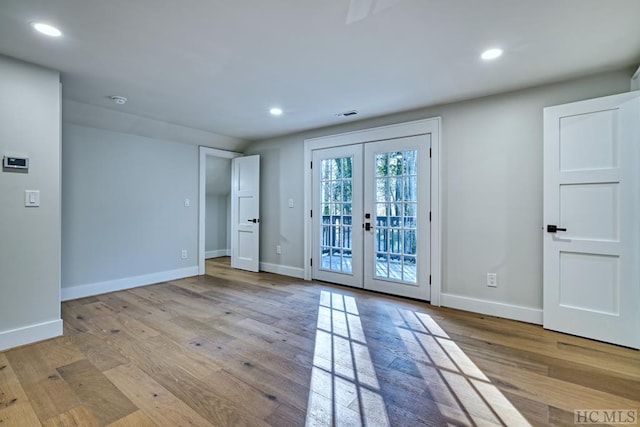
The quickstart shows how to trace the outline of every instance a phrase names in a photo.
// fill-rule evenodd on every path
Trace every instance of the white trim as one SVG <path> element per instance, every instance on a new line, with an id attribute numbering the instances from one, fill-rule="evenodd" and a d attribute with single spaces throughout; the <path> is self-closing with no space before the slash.
<path id="1" fill-rule="evenodd" d="M 543 318 L 543 310 L 527 307 L 484 300 L 450 294 L 441 293 L 441 306 L 467 311 L 484 314 L 541 325 Z"/>
<path id="2" fill-rule="evenodd" d="M 435 306 L 439 306 L 442 286 L 441 245 L 441 235 L 442 231 L 441 222 L 441 147 L 441 120 L 438 116 L 433 118 L 380 127 L 304 140 L 304 214 L 305 218 L 304 237 L 304 280 L 311 280 L 311 269 L 309 261 L 312 253 L 312 242 L 313 224 L 309 214 L 312 207 L 312 172 L 309 166 L 312 159 L 313 150 L 353 144 L 377 141 L 426 134 L 431 134 L 432 163 L 431 168 L 431 210 L 432 214 L 431 229 L 431 296 L 430 303 Z"/>
<path id="3" fill-rule="evenodd" d="M 432 216 L 430 241 L 431 245 L 431 305 L 437 306 L 441 306 L 442 272 L 442 208 L 441 199 L 442 195 L 441 184 L 441 158 L 442 128 L 440 118 L 436 118 L 430 133 L 432 137 L 431 146 L 431 212 Z"/>
<path id="4" fill-rule="evenodd" d="M 217 249 L 219 250 L 215 250 L 207 251 L 205 253 L 205 259 L 208 259 L 220 257 L 231 256 L 231 249 Z"/>
<path id="5" fill-rule="evenodd" d="M 313 138 L 305 140 L 305 148 L 309 145 L 314 150 L 339 146 L 378 141 L 403 137 L 420 135 L 431 132 L 435 123 L 440 121 L 440 117 L 432 118 L 372 128 L 356 131 Z"/>
<path id="6" fill-rule="evenodd" d="M 59 158 L 58 163 L 58 193 L 57 197 L 58 207 L 58 218 L 56 230 L 58 246 L 57 261 L 58 265 L 57 284 L 58 290 L 57 313 L 56 318 L 62 318 L 61 295 L 62 273 L 62 200 L 61 196 L 62 190 L 62 167 L 60 166 L 62 161 L 62 133 L 63 121 L 62 112 L 63 108 L 62 93 L 62 81 L 59 84 L 59 106 L 58 104 L 59 112 L 58 122 L 59 126 L 59 139 L 58 154 Z"/>
<path id="7" fill-rule="evenodd" d="M 291 277 L 303 279 L 304 277 L 304 269 L 276 264 L 268 263 L 264 262 L 260 262 L 260 271 L 268 272 Z"/>
<path id="8" fill-rule="evenodd" d="M 205 228 L 206 206 L 206 162 L 207 156 L 220 157 L 218 158 L 232 159 L 243 155 L 240 153 L 216 149 L 200 146 L 199 149 L 199 195 L 198 218 L 198 275 L 205 275 Z"/>
<path id="9" fill-rule="evenodd" d="M 639 67 L 634 74 L 631 79 L 631 81 L 630 90 L 633 91 L 640 90 L 640 67 Z"/>
<path id="10" fill-rule="evenodd" d="M 129 277 L 113 280 L 69 287 L 62 287 L 62 301 L 70 300 L 122 290 L 183 278 L 198 275 L 198 266 L 192 266 L 184 268 L 143 275 Z"/>
<path id="11" fill-rule="evenodd" d="M 63 334 L 63 321 L 60 319 L 50 321 L 6 331 L 0 332 L 0 351 L 3 351 L 12 348 L 60 336 Z"/>

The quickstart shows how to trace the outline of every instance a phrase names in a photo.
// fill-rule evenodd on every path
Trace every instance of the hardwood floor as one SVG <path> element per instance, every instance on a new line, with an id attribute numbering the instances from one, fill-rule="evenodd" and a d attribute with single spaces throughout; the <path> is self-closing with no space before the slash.
<path id="1" fill-rule="evenodd" d="M 268 426 L 388 425 L 395 426 L 477 425 L 574 425 L 574 409 L 640 409 L 640 352 L 544 330 L 538 326 L 436 307 L 427 304 L 320 283 L 311 283 L 267 273 L 252 273 L 231 270 L 225 260 L 208 260 L 206 275 L 62 303 L 65 336 L 0 353 L 0 426 Z"/>

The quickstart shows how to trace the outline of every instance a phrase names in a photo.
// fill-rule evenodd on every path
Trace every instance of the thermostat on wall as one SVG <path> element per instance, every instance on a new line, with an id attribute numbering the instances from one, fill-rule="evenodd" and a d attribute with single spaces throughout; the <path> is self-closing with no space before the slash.
<path id="1" fill-rule="evenodd" d="M 29 157 L 17 157 L 3 156 L 3 166 L 4 168 L 28 170 L 29 166 Z"/>

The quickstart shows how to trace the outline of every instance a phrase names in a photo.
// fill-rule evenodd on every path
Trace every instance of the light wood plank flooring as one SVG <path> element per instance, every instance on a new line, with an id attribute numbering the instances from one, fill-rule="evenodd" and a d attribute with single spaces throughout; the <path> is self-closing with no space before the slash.
<path id="1" fill-rule="evenodd" d="M 640 409 L 640 352 L 544 330 L 538 326 L 435 307 L 422 303 L 320 283 L 311 283 L 267 273 L 259 274 L 230 270 L 227 259 L 208 260 L 206 275 L 72 301 L 62 304 L 65 336 L 0 353 L 0 426 L 316 426 L 343 425 L 414 426 L 465 425 L 574 425 L 574 409 Z"/>

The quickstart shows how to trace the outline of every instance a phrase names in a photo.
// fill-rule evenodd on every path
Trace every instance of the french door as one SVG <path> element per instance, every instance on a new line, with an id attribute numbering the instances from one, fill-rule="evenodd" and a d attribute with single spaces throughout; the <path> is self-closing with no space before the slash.
<path id="1" fill-rule="evenodd" d="M 430 134 L 323 149 L 313 151 L 313 253 L 312 278 L 320 280 L 425 300 L 430 300 L 429 276 L 430 272 Z"/>

